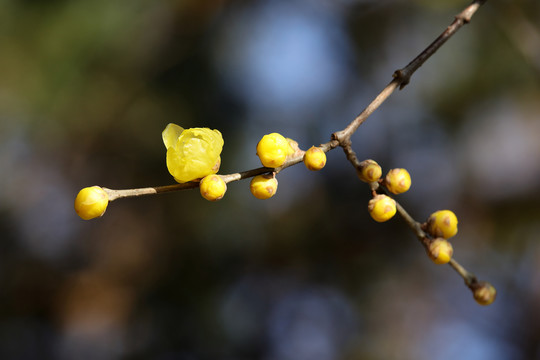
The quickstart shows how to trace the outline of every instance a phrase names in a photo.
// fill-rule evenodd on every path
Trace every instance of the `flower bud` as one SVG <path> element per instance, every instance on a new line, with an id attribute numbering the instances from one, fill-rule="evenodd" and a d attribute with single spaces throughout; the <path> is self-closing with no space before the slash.
<path id="1" fill-rule="evenodd" d="M 385 184 L 389 191 L 395 194 L 400 194 L 405 192 L 410 189 L 411 183 L 411 179 L 410 175 L 406 169 L 401 168 L 397 168 L 389 171 L 385 179 Z"/>
<path id="2" fill-rule="evenodd" d="M 456 216 L 452 211 L 448 210 L 439 210 L 430 215 L 427 221 L 426 226 L 427 231 L 434 237 L 442 237 L 447 239 L 452 237 L 457 234 L 458 228 L 458 220 Z"/>
<path id="3" fill-rule="evenodd" d="M 426 250 L 428 254 L 432 261 L 436 264 L 444 264 L 448 263 L 451 259 L 453 254 L 453 248 L 450 242 L 443 238 L 436 238 L 431 241 L 428 246 Z"/>
<path id="4" fill-rule="evenodd" d="M 258 175 L 254 177 L 251 181 L 250 185 L 250 189 L 252 193 L 256 198 L 261 199 L 267 199 L 275 195 L 276 191 L 277 193 L 278 182 L 274 175 L 266 174 L 264 175 Z"/>
<path id="5" fill-rule="evenodd" d="M 373 160 L 370 159 L 362 161 L 360 164 L 362 166 L 358 172 L 359 179 L 363 181 L 369 183 L 378 181 L 382 175 L 382 170 L 378 163 Z"/>
<path id="6" fill-rule="evenodd" d="M 88 220 L 102 216 L 105 212 L 109 201 L 108 196 L 104 189 L 98 186 L 93 186 L 84 188 L 79 192 L 75 199 L 74 206 L 76 212 L 83 220 Z"/>
<path id="7" fill-rule="evenodd" d="M 313 146 L 305 152 L 303 159 L 304 163 L 308 170 L 315 171 L 321 170 L 325 166 L 326 162 L 326 155 L 324 151 L 318 147 Z"/>
<path id="8" fill-rule="evenodd" d="M 291 150 L 289 143 L 283 136 L 277 133 L 272 133 L 270 134 L 264 135 L 257 145 L 257 154 L 259 157 L 263 166 L 271 168 L 275 168 L 279 167 L 285 163 L 288 154 Z"/>
<path id="9" fill-rule="evenodd" d="M 224 180 L 218 175 L 212 174 L 213 175 L 208 175 L 201 180 L 199 184 L 200 192 L 203 197 L 207 200 L 212 201 L 217 201 L 223 198 L 227 189 L 227 186 Z"/>
<path id="10" fill-rule="evenodd" d="M 490 283 L 481 281 L 474 285 L 473 290 L 473 295 L 475 300 L 478 304 L 486 306 L 492 304 L 496 297 L 496 290 Z"/>
<path id="11" fill-rule="evenodd" d="M 377 195 L 369 201 L 368 208 L 370 214 L 373 219 L 378 222 L 384 222 L 390 219 L 395 215 L 396 211 L 396 204 L 395 200 L 386 195 Z"/>
<path id="12" fill-rule="evenodd" d="M 296 155 L 297 154 L 302 152 L 302 151 L 299 147 L 298 142 L 290 138 L 286 138 L 287 141 L 289 145 L 287 152 L 287 157 L 291 157 Z"/>

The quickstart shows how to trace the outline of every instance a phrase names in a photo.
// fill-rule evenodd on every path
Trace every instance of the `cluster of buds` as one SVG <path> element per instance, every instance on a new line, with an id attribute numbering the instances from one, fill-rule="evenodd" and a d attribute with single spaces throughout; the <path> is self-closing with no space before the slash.
<path id="1" fill-rule="evenodd" d="M 405 192 L 411 187 L 411 179 L 410 175 L 406 169 L 399 168 L 390 170 L 384 179 L 381 179 L 382 175 L 382 168 L 373 160 L 369 159 L 361 162 L 357 172 L 360 179 L 365 182 L 385 185 L 389 192 L 396 194 L 400 194 Z M 368 204 L 368 210 L 372 218 L 378 222 L 384 222 L 390 220 L 396 213 L 396 201 L 389 196 L 382 194 L 377 194 L 374 190 L 373 197 Z"/>
<path id="2" fill-rule="evenodd" d="M 321 170 L 326 164 L 326 154 L 321 148 L 313 146 L 305 152 L 299 149 L 297 142 L 291 139 L 285 137 L 278 133 L 272 133 L 263 136 L 256 146 L 256 153 L 260 160 L 262 165 L 268 168 L 275 169 L 284 165 L 288 159 L 297 155 L 303 153 L 303 161 L 307 169 L 314 171 Z M 270 174 L 257 175 L 250 181 L 250 189 L 253 195 L 259 199 L 267 199 L 275 195 L 277 191 L 278 183 L 275 171 Z"/>
<path id="3" fill-rule="evenodd" d="M 453 245 L 447 240 L 456 235 L 458 231 L 458 219 L 454 212 L 450 210 L 440 210 L 431 214 L 426 221 L 421 227 L 428 235 L 424 240 L 426 251 L 431 260 L 436 264 L 446 264 L 451 261 L 453 254 Z M 474 280 L 469 286 L 473 292 L 473 296 L 476 302 L 481 305 L 489 305 L 496 299 L 496 289 L 490 284 L 486 282 L 479 282 Z"/>
<path id="4" fill-rule="evenodd" d="M 426 251 L 435 264 L 446 264 L 451 260 L 453 253 L 453 248 L 448 239 L 456 235 L 458 231 L 458 221 L 456 216 L 451 210 L 440 210 L 431 214 L 422 226 L 423 229 L 431 236 L 427 241 Z"/>
<path id="5" fill-rule="evenodd" d="M 207 128 L 197 128 L 185 129 L 175 124 L 169 124 L 162 133 L 163 142 L 167 150 L 166 155 L 167 168 L 176 181 L 180 183 L 192 182 L 198 186 L 202 197 L 209 201 L 217 201 L 223 198 L 227 190 L 226 178 L 217 174 L 221 164 L 221 153 L 224 142 L 220 131 Z M 301 157 L 306 168 L 311 171 L 317 171 L 324 168 L 327 160 L 325 150 L 321 147 L 312 146 L 307 151 L 303 151 L 298 147 L 298 143 L 277 133 L 272 133 L 263 136 L 256 146 L 256 153 L 267 172 L 253 177 L 250 183 L 250 191 L 258 199 L 269 199 L 276 194 L 278 186 L 277 173 L 283 168 L 297 162 Z M 369 159 L 361 162 L 357 168 L 358 177 L 363 181 L 370 184 L 373 196 L 368 205 L 369 214 L 376 222 L 385 222 L 394 217 L 397 212 L 398 203 L 389 195 L 407 192 L 411 186 L 411 178 L 409 172 L 402 168 L 391 169 L 382 179 L 382 169 L 376 161 Z M 429 258 L 436 264 L 447 264 L 452 260 L 453 248 L 448 239 L 456 235 L 458 222 L 456 215 L 451 210 L 440 210 L 431 214 L 421 228 L 426 235 L 420 235 Z M 76 197 L 74 206 L 77 214 L 85 220 L 101 217 L 106 211 L 109 201 L 115 198 L 113 193 L 98 186 L 83 188 Z M 474 278 L 467 284 L 473 292 L 474 299 L 481 305 L 490 305 L 495 299 L 497 290 L 488 282 L 479 282 Z M 376 192 L 381 186 L 387 190 L 384 194 Z M 293 158 L 294 162 L 286 163 Z"/>

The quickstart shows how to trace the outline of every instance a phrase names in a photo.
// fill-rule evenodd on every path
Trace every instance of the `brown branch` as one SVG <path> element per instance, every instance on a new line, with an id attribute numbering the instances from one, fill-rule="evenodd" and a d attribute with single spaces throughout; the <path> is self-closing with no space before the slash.
<path id="1" fill-rule="evenodd" d="M 402 89 L 408 84 L 413 73 L 431 57 L 440 47 L 464 25 L 470 22 L 471 18 L 481 5 L 488 0 L 475 0 L 466 8 L 462 12 L 455 16 L 453 23 L 434 41 L 423 51 L 405 67 L 394 72 L 393 79 L 361 113 L 344 129 L 333 134 L 332 138 L 340 143 L 340 145 L 346 145 L 352 135 L 365 120 L 393 93 L 396 88 Z"/>
<path id="2" fill-rule="evenodd" d="M 346 146 L 352 135 L 365 120 L 387 99 L 400 84 L 400 79 L 395 79 L 390 82 L 364 110 L 344 129 L 333 134 L 332 135 L 332 139 L 338 141 L 341 146 Z"/>
<path id="3" fill-rule="evenodd" d="M 455 19 L 450 26 L 421 53 L 404 68 L 396 71 L 393 75 L 394 78 L 398 80 L 400 89 L 404 88 L 410 81 L 410 79 L 414 72 L 421 66 L 452 36 L 464 25 L 470 22 L 471 19 L 474 14 L 487 0 L 475 0 L 466 8 L 462 12 L 455 16 Z"/>
<path id="4" fill-rule="evenodd" d="M 454 22 L 431 44 L 419 55 L 404 68 L 396 71 L 393 76 L 395 77 L 360 114 L 344 129 L 332 134 L 332 140 L 320 146 L 323 151 L 327 152 L 338 146 L 341 146 L 350 162 L 358 169 L 360 163 L 351 147 L 350 137 L 367 118 L 394 92 L 397 87 L 403 88 L 409 81 L 412 74 L 448 40 L 460 27 L 469 22 L 472 16 L 477 10 L 486 0 L 476 0 L 456 16 Z M 198 182 L 187 182 L 189 183 L 176 184 L 164 186 L 150 187 L 136 189 L 116 190 L 104 188 L 108 195 L 110 201 L 122 198 L 157 194 L 196 188 L 198 187 Z M 275 169 L 265 168 L 260 168 L 232 174 L 221 175 L 226 182 L 235 181 L 274 171 L 277 173 L 288 167 L 295 165 L 303 160 L 301 153 L 288 159 L 285 164 L 280 167 Z"/>
<path id="5" fill-rule="evenodd" d="M 339 146 L 342 148 L 347 158 L 357 171 L 361 173 L 361 163 L 352 148 L 351 137 L 363 122 L 393 93 L 396 88 L 402 89 L 410 82 L 410 78 L 416 71 L 421 66 L 452 36 L 464 25 L 468 23 L 480 6 L 488 0 L 475 0 L 470 5 L 457 15 L 451 25 L 421 53 L 403 68 L 394 72 L 393 79 L 359 115 L 344 129 L 333 134 L 330 141 L 319 146 L 323 151 L 327 152 Z M 164 186 L 122 190 L 104 189 L 107 193 L 110 201 L 122 198 L 157 194 L 195 188 L 199 187 L 198 181 Z M 284 169 L 302 162 L 304 152 L 299 149 L 280 167 L 275 169 L 263 167 L 236 173 L 224 175 L 220 175 L 226 183 L 243 179 L 270 172 L 278 173 Z M 418 222 L 396 201 L 397 212 L 404 220 L 426 249 L 432 240 L 431 236 L 424 231 L 422 224 Z M 481 286 L 485 286 L 485 282 L 479 282 L 476 277 L 455 260 L 451 258 L 449 265 L 464 279 L 467 286 L 474 292 Z M 388 191 L 377 182 L 369 183 L 370 188 L 374 195 L 379 191 L 389 195 Z"/>
<path id="6" fill-rule="evenodd" d="M 134 197 L 164 193 L 197 188 L 199 187 L 199 181 L 190 181 L 192 182 L 181 183 L 170 185 L 150 187 L 130 189 L 116 190 L 107 188 L 103 188 L 109 197 L 109 201 L 113 201 L 121 198 Z M 240 180 L 258 175 L 275 171 L 276 169 L 262 167 L 254 169 L 226 175 L 220 175 L 226 183 Z"/>

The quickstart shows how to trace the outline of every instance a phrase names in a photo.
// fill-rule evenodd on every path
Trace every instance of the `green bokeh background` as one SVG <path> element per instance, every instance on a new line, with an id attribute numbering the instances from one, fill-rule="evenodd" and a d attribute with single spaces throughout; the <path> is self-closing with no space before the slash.
<path id="1" fill-rule="evenodd" d="M 259 167 L 254 148 L 262 135 L 275 131 L 297 140 L 303 149 L 328 141 L 332 133 L 345 127 L 390 80 L 392 72 L 406 64 L 446 28 L 467 1 L 188 0 L 167 1 L 131 0 L 0 0 L 0 359 L 540 359 L 540 143 L 540 4 L 536 1 L 488 1 L 468 24 L 413 76 L 410 86 L 396 93 L 354 134 L 353 147 L 360 158 L 375 158 L 384 168 L 405 167 L 412 173 L 413 189 L 397 198 L 419 222 L 437 209 L 452 208 L 459 217 L 460 231 L 453 241 L 456 258 L 468 269 L 497 286 L 499 299 L 488 308 L 477 305 L 460 277 L 450 267 L 433 265 L 412 233 L 399 218 L 381 225 L 370 219 L 366 207 L 371 195 L 338 148 L 329 153 L 326 169 L 313 174 L 300 165 L 280 173 L 278 195 L 264 202 L 251 197 L 248 181 L 231 183 L 223 201 L 207 203 L 195 190 L 113 202 L 102 219 L 83 221 L 73 212 L 73 200 L 81 187 L 96 185 L 117 189 L 171 184 L 160 134 L 168 123 L 220 129 L 225 141 L 220 174 Z"/>

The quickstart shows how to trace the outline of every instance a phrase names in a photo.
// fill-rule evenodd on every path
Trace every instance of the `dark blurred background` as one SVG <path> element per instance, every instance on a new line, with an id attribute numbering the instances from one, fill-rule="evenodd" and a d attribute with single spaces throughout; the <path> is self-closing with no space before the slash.
<path id="1" fill-rule="evenodd" d="M 404 66 L 444 30 L 469 1 L 329 0 L 54 0 L 0 0 L 0 359 L 186 359 L 345 360 L 364 359 L 540 359 L 540 2 L 533 0 L 488 1 L 468 24 L 413 76 L 410 86 L 392 96 L 353 136 L 353 147 L 361 159 L 374 158 L 386 171 L 393 167 L 407 167 L 413 178 L 412 190 L 397 199 L 421 222 L 437 209 L 453 209 L 460 219 L 458 236 L 453 239 L 456 260 L 498 289 L 498 300 L 488 308 L 477 305 L 460 277 L 450 267 L 434 265 L 404 223 L 398 217 L 383 225 L 372 221 L 366 210 L 370 194 L 339 149 L 329 152 L 327 168 L 315 174 L 298 165 L 279 174 L 278 195 L 267 201 L 256 200 L 249 192 L 249 181 L 231 183 L 223 201 L 208 203 L 195 190 L 113 202 L 102 219 L 83 221 L 73 212 L 73 200 L 81 187 L 97 185 L 118 189 L 170 184 L 174 181 L 167 171 L 161 132 L 170 121 L 185 127 L 219 128 L 225 140 L 220 174 L 260 167 L 254 146 L 265 133 L 278 132 L 297 140 L 303 149 L 328 141 L 332 132 L 343 129 L 391 79 L 393 71 Z"/>

